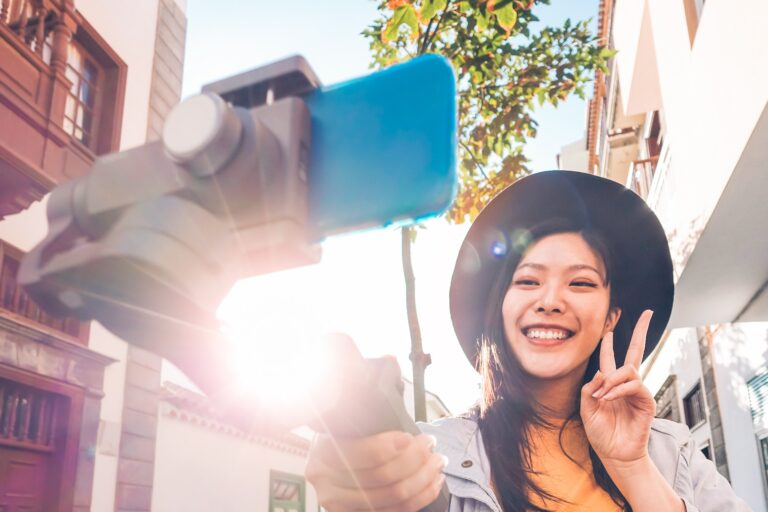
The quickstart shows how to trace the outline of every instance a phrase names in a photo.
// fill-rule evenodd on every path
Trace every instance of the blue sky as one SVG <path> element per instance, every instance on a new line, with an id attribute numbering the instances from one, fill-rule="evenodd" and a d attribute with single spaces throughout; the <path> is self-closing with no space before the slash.
<path id="1" fill-rule="evenodd" d="M 231 0 L 188 0 L 188 27 L 183 92 L 183 96 L 198 92 L 204 84 L 292 54 L 303 54 L 326 85 L 367 73 L 370 60 L 367 42 L 359 33 L 376 17 L 376 2 L 372 0 L 338 0 L 326 1 L 294 0 L 289 2 L 261 1 L 244 2 Z M 540 134 L 529 144 L 526 152 L 532 161 L 532 169 L 543 170 L 555 167 L 555 156 L 561 147 L 581 137 L 586 125 L 585 103 L 577 97 L 556 108 L 546 107 L 539 111 Z M 552 5 L 538 7 L 537 12 L 542 24 L 558 24 L 569 18 L 573 20 L 592 19 L 595 28 L 599 0 L 552 0 Z"/>
<path id="2" fill-rule="evenodd" d="M 353 336 L 365 356 L 396 355 L 406 376 L 410 373 L 408 333 L 400 261 L 400 235 L 392 229 L 334 238 L 323 244 L 324 259 L 320 265 L 240 282 L 225 302 L 222 314 L 228 322 L 241 325 L 244 332 L 259 332 L 255 324 L 267 318 L 281 325 L 303 325 L 305 330 L 341 330 Z M 188 25 L 183 90 L 183 97 L 198 92 L 202 85 L 292 54 L 304 54 L 324 84 L 331 84 L 368 73 L 369 47 L 360 33 L 376 16 L 375 1 L 365 0 L 236 2 L 232 0 L 188 0 Z M 477 377 L 464 358 L 449 322 L 447 294 L 452 266 L 466 226 L 450 226 L 436 218 L 420 233 L 414 248 L 418 308 L 422 326 L 425 350 L 433 355 L 433 363 L 427 371 L 427 385 L 456 413 L 472 404 L 477 394 Z M 582 137 L 586 126 L 585 103 L 576 97 L 557 108 L 545 107 L 538 112 L 539 135 L 525 148 L 535 170 L 555 168 L 555 158 L 561 147 Z M 560 23 L 567 18 L 579 20 L 596 17 L 599 0 L 552 0 L 553 5 L 540 7 L 537 13 L 545 24 Z M 285 353 L 288 359 L 295 348 Z M 275 333 L 275 325 L 266 330 Z"/>

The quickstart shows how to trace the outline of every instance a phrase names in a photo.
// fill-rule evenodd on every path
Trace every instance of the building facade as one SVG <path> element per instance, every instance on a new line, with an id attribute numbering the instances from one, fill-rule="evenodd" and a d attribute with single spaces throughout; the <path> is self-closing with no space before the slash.
<path id="1" fill-rule="evenodd" d="M 270 439 L 242 432 L 222 419 L 209 399 L 187 387 L 163 380 L 163 360 L 127 344 L 96 323 L 85 323 L 73 318 L 52 318 L 35 305 L 16 282 L 20 258 L 47 234 L 46 194 L 59 183 L 84 175 L 98 156 L 140 145 L 159 136 L 165 116 L 180 98 L 186 29 L 186 0 L 148 0 L 137 3 L 95 0 L 1 0 L 0 5 L 0 509 L 12 511 L 147 511 L 206 510 L 318 511 L 314 490 L 302 478 L 310 442 L 293 434 Z M 428 394 L 428 409 L 431 420 L 448 414 L 438 397 Z"/>
<path id="2" fill-rule="evenodd" d="M 310 445 L 309 439 L 292 433 L 267 437 L 245 432 L 233 426 L 222 417 L 216 403 L 204 396 L 183 386 L 166 381 L 162 387 L 158 418 L 154 484 L 153 489 L 152 510 L 158 512 L 172 512 L 176 511 L 203 512 L 214 510 L 223 512 L 248 510 L 256 512 L 313 512 L 319 509 L 313 488 L 305 481 L 303 474 Z"/>
<path id="3" fill-rule="evenodd" d="M 59 183 L 85 174 L 97 156 L 140 144 L 157 135 L 157 128 L 180 95 L 186 21 L 184 0 L 153 0 L 142 2 L 105 2 L 98 0 L 3 0 L 0 6 L 0 462 L 0 508 L 6 510 L 75 511 L 150 510 L 160 376 L 160 361 L 150 354 L 134 351 L 100 327 L 71 319 L 52 318 L 39 309 L 15 283 L 21 256 L 46 234 L 45 195 Z"/>
<path id="4" fill-rule="evenodd" d="M 768 4 L 762 1 L 690 0 L 601 0 L 598 20 L 601 40 L 616 51 L 607 76 L 597 72 L 593 97 L 589 104 L 586 140 L 566 148 L 560 155 L 560 167 L 580 169 L 616 180 L 641 195 L 658 215 L 668 235 L 675 270 L 676 288 L 675 304 L 667 333 L 641 370 L 646 384 L 656 395 L 659 416 L 687 423 L 699 448 L 730 481 L 736 492 L 756 511 L 768 511 L 768 263 L 764 219 L 768 218 L 768 102 L 768 71 L 758 56 L 768 55 Z"/>

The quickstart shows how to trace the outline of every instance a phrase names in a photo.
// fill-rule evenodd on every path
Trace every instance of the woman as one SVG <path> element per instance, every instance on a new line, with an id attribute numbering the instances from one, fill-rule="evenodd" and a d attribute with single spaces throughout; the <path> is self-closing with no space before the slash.
<path id="1" fill-rule="evenodd" d="M 306 473 L 324 507 L 331 512 L 351 510 L 419 510 L 435 500 L 444 480 L 450 494 L 449 511 L 716 511 L 749 510 L 691 441 L 687 427 L 655 418 L 655 401 L 637 373 L 642 360 L 657 345 L 670 315 L 673 293 L 672 267 L 666 237 L 656 217 L 639 197 L 614 182 L 584 173 L 551 170 L 522 179 L 495 198 L 473 223 L 461 248 L 451 284 L 451 313 L 456 333 L 467 356 L 482 375 L 482 396 L 478 406 L 464 416 L 422 426 L 420 437 L 391 431 L 355 441 L 320 438 L 311 451 Z"/>

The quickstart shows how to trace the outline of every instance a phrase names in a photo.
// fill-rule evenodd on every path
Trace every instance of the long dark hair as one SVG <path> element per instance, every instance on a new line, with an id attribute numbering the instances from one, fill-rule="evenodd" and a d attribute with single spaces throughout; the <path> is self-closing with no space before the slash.
<path id="1" fill-rule="evenodd" d="M 519 239 L 513 241 L 502 270 L 490 292 L 477 366 L 482 378 L 482 397 L 478 406 L 479 424 L 499 499 L 505 512 L 550 512 L 530 502 L 531 492 L 543 500 L 558 502 L 564 501 L 535 484 L 531 477 L 534 473 L 530 445 L 530 426 L 555 427 L 542 416 L 540 406 L 534 403 L 528 390 L 524 373 L 507 342 L 502 323 L 501 305 L 514 273 L 526 248 L 536 241 L 553 234 L 572 232 L 578 233 L 603 260 L 606 272 L 606 284 L 610 283 L 613 267 L 613 260 L 608 246 L 599 233 L 573 224 L 565 219 L 556 219 L 532 228 Z M 590 445 L 589 454 L 596 483 L 607 492 L 616 503 L 628 511 L 632 510 Z M 584 378 L 584 383 L 591 379 L 599 366 L 599 346 L 591 355 Z M 559 436 L 561 448 L 563 432 L 569 422 L 580 422 L 578 397 L 575 410 L 560 428 Z M 620 291 L 611 286 L 610 310 L 621 305 Z"/>

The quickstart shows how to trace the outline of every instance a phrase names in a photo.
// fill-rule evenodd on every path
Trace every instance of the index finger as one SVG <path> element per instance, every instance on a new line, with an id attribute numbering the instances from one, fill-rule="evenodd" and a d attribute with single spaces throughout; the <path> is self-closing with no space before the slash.
<path id="1" fill-rule="evenodd" d="M 600 370 L 602 374 L 607 375 L 611 374 L 616 368 L 613 346 L 613 332 L 611 331 L 605 334 L 602 340 L 600 350 Z"/>
<path id="2" fill-rule="evenodd" d="M 625 358 L 624 365 L 632 365 L 635 369 L 639 368 L 642 361 L 646 342 L 647 334 L 653 313 L 653 310 L 645 310 L 641 315 L 635 327 Z"/>
<path id="3" fill-rule="evenodd" d="M 315 455 L 328 466 L 337 470 L 355 470 L 375 468 L 396 458 L 413 440 L 413 435 L 404 432 L 394 431 L 389 431 L 361 438 L 347 439 L 335 439 L 331 436 L 321 436 L 312 448 Z"/>

